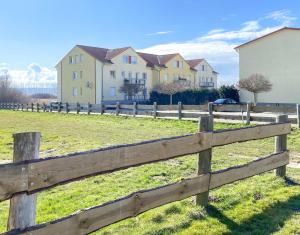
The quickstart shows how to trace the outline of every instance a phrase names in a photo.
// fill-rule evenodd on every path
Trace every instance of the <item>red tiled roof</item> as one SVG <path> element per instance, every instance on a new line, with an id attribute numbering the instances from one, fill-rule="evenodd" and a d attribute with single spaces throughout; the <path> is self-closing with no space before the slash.
<path id="1" fill-rule="evenodd" d="M 194 59 L 192 60 L 186 60 L 188 64 L 189 64 L 191 68 L 194 68 L 205 59 Z"/>
<path id="2" fill-rule="evenodd" d="M 243 46 L 247 45 L 251 43 L 266 37 L 269 36 L 270 36 L 276 33 L 280 32 L 284 30 L 300 30 L 300 28 L 282 27 L 284 28 L 279 29 L 267 34 L 252 40 L 242 44 L 234 48 L 234 49 L 238 49 Z"/>
<path id="3" fill-rule="evenodd" d="M 130 47 L 119 48 L 115 49 L 101 48 L 88 46 L 80 45 L 76 45 L 80 48 L 85 51 L 89 54 L 97 59 L 102 62 L 104 62 L 111 63 L 111 59 L 123 52 L 130 48 Z"/>

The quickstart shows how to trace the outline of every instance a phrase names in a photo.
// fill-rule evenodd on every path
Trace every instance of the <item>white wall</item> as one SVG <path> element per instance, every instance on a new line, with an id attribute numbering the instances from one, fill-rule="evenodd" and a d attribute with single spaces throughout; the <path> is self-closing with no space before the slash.
<path id="1" fill-rule="evenodd" d="M 246 78 L 255 73 L 261 74 L 270 80 L 273 85 L 272 91 L 265 93 L 258 94 L 258 102 L 265 103 L 300 103 L 300 30 L 292 30 L 286 29 L 268 36 L 243 46 L 239 48 L 240 72 L 240 79 Z M 254 100 L 252 94 L 243 90 L 240 93 L 241 97 L 241 101 L 245 102 Z"/>

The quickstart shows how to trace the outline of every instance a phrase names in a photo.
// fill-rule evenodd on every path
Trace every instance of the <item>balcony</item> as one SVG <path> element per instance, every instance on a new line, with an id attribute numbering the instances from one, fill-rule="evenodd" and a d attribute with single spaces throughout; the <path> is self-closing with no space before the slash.
<path id="1" fill-rule="evenodd" d="M 214 82 L 200 82 L 199 86 L 202 87 L 210 88 L 214 87 Z"/>
<path id="2" fill-rule="evenodd" d="M 145 79 L 129 78 L 125 78 L 124 80 L 124 84 L 133 85 L 137 84 L 138 85 L 145 86 L 146 81 Z"/>

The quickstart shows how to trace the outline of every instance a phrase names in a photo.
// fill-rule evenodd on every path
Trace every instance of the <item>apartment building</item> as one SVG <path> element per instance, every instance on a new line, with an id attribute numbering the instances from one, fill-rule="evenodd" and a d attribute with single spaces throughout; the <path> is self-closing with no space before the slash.
<path id="1" fill-rule="evenodd" d="M 272 84 L 272 90 L 268 92 L 260 93 L 257 96 L 257 103 L 300 103 L 300 94 L 299 90 L 300 80 L 300 62 L 299 58 L 300 52 L 300 28 L 293 28 L 285 27 L 253 40 L 245 43 L 235 48 L 239 54 L 239 78 L 242 79 L 246 78 L 254 74 L 260 74 L 267 78 Z M 253 95 L 249 92 L 245 90 L 240 90 L 241 102 L 253 102 Z"/>
<path id="2" fill-rule="evenodd" d="M 200 88 L 217 88 L 217 76 L 218 74 L 208 62 L 204 59 L 195 59 L 191 60 L 187 60 L 187 62 L 190 66 L 192 68 L 196 71 L 195 80 L 195 87 Z"/>
<path id="3" fill-rule="evenodd" d="M 130 100 L 143 100 L 148 99 L 150 91 L 158 84 L 167 82 L 176 81 L 192 88 L 197 88 L 202 87 L 199 78 L 199 71 L 202 67 L 200 65 L 205 64 L 207 71 L 200 71 L 204 74 L 212 69 L 205 60 L 198 64 L 192 65 L 179 54 L 156 55 L 147 53 L 137 52 L 132 47 L 127 47 L 114 49 L 102 48 L 81 45 L 77 45 L 56 65 L 58 82 L 58 99 L 62 102 L 79 103 L 93 103 L 110 102 Z M 121 88 L 129 85 L 140 87 L 138 93 L 131 96 L 123 92 Z M 216 79 L 212 81 L 216 84 Z"/>

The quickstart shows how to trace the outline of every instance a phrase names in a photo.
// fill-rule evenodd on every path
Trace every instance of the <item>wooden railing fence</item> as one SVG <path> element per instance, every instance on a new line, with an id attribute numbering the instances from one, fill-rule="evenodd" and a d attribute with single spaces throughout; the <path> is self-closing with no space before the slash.
<path id="1" fill-rule="evenodd" d="M 274 169 L 279 177 L 285 176 L 285 166 L 290 162 L 286 144 L 288 135 L 291 130 L 291 124 L 286 122 L 286 115 L 282 115 L 277 118 L 277 123 L 242 128 L 213 131 L 213 118 L 210 114 L 200 118 L 198 133 L 143 142 L 135 144 L 123 145 L 70 154 L 52 158 L 38 159 L 40 140 L 40 132 L 14 134 L 14 144 L 13 163 L 0 165 L 0 201 L 11 199 L 8 226 L 8 231 L 4 235 L 19 234 L 33 235 L 40 234 L 70 235 L 79 234 L 87 234 L 114 223 L 168 203 L 184 199 L 196 195 L 196 204 L 207 205 L 209 190 Z M 151 189 L 135 192 L 125 197 L 83 210 L 69 216 L 45 223 L 35 225 L 36 201 L 36 193 L 58 185 L 97 175 L 113 172 L 128 168 L 197 153 L 199 154 L 197 176 L 174 183 Z M 276 136 L 276 144 L 275 153 L 244 165 L 236 166 L 218 171 L 212 172 L 211 168 L 212 148 L 229 144 L 272 137 Z"/>
<path id="2" fill-rule="evenodd" d="M 154 118 L 178 118 L 176 119 L 188 118 L 197 119 L 201 115 L 206 114 L 213 115 L 215 119 L 220 119 L 241 120 L 249 126 L 250 121 L 267 122 L 275 122 L 276 115 L 271 116 L 269 115 L 252 115 L 252 114 L 264 112 L 285 113 L 289 111 L 295 113 L 296 118 L 290 116 L 289 121 L 296 124 L 300 130 L 300 105 L 292 106 L 270 106 L 266 105 L 254 106 L 250 103 L 243 105 L 214 105 L 211 102 L 204 105 L 184 105 L 180 102 L 176 105 L 158 105 L 155 101 L 153 105 L 147 105 L 134 103 L 130 105 L 128 104 L 121 104 L 117 102 L 114 104 L 89 104 L 70 103 L 44 104 L 34 103 L 25 104 L 9 103 L 0 103 L 0 109 L 21 110 L 19 111 L 45 112 L 74 113 L 101 114 L 130 115 L 134 117 L 137 115 L 151 116 Z"/>

